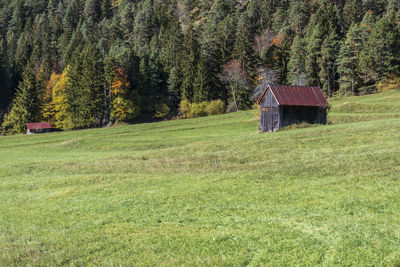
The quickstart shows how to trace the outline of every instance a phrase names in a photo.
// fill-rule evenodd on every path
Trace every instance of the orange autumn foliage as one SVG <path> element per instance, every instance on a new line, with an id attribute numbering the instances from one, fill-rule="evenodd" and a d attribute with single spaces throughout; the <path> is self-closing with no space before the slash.
<path id="1" fill-rule="evenodd" d="M 130 84 L 128 80 L 128 76 L 124 68 L 116 68 L 114 71 L 114 77 L 112 81 L 110 93 L 111 100 L 110 105 L 111 103 L 111 115 L 114 120 L 118 121 L 129 120 L 135 118 L 139 113 L 139 109 L 133 102 L 130 95 L 129 90 Z"/>

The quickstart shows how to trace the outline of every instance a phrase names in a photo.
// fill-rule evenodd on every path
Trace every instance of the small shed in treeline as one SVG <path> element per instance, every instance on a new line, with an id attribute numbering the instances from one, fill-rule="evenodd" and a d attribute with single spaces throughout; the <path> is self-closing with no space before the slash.
<path id="1" fill-rule="evenodd" d="M 52 132 L 53 128 L 50 124 L 46 122 L 41 122 L 43 123 L 26 123 L 27 129 L 27 134 L 44 133 Z"/>
<path id="2" fill-rule="evenodd" d="M 303 86 L 292 86 L 268 84 L 264 92 L 258 102 L 260 110 L 260 118 L 259 129 L 263 132 L 272 132 L 289 125 L 305 122 L 312 124 L 326 124 L 327 119 L 327 110 L 329 106 L 327 101 L 319 87 Z"/>

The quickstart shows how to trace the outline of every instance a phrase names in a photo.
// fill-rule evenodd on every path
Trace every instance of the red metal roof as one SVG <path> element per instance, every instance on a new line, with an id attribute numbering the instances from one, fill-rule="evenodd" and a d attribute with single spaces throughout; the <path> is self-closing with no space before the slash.
<path id="1" fill-rule="evenodd" d="M 26 123 L 26 125 L 29 130 L 33 130 L 46 129 L 52 128 L 52 127 L 49 123 L 45 122 L 43 123 Z"/>
<path id="2" fill-rule="evenodd" d="M 259 104 L 263 100 L 269 88 L 270 88 L 279 104 L 279 105 L 300 106 L 312 106 L 325 107 L 329 105 L 320 88 L 321 87 L 301 86 L 293 86 L 279 85 L 269 84 L 266 89 L 259 101 Z"/>

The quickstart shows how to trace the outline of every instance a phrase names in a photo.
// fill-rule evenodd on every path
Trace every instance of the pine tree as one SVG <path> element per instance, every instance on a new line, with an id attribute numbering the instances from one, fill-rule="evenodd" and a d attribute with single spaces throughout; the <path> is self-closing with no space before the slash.
<path id="1" fill-rule="evenodd" d="M 306 67 L 305 60 L 306 54 L 305 43 L 300 36 L 297 35 L 294 39 L 293 42 L 290 53 L 290 58 L 288 64 L 288 80 L 290 84 L 295 85 L 306 85 L 307 81 L 306 80 Z"/>
<path id="2" fill-rule="evenodd" d="M 281 31 L 282 28 L 287 28 L 288 26 L 286 19 L 288 16 L 289 9 L 289 5 L 286 3 L 284 3 L 288 1 L 278 1 L 281 2 L 277 8 L 276 12 L 273 15 L 273 20 L 271 28 L 272 28 L 273 32 L 278 33 L 286 33 Z"/>
<path id="3" fill-rule="evenodd" d="M 399 11 L 400 11 L 400 2 L 397 0 L 388 0 L 388 2 L 386 6 L 386 16 L 390 16 L 391 13 L 395 13 Z"/>
<path id="4" fill-rule="evenodd" d="M 168 93 L 170 100 L 170 104 L 173 110 L 177 110 L 180 100 L 180 89 L 182 82 L 181 71 L 179 70 L 179 66 L 175 66 L 170 69 L 167 84 L 168 82 Z"/>
<path id="5" fill-rule="evenodd" d="M 79 0 L 71 0 L 68 5 L 64 16 L 62 22 L 64 29 L 70 32 L 73 32 L 76 27 L 77 27 L 81 13 L 81 6 L 79 2 Z"/>
<path id="6" fill-rule="evenodd" d="M 342 43 L 338 59 L 338 71 L 341 77 L 340 80 L 340 86 L 342 93 L 349 93 L 353 94 L 357 93 L 357 88 L 359 84 L 359 59 L 360 53 L 362 49 L 361 38 L 361 34 L 360 29 L 358 25 L 353 23 L 350 28 L 347 34 L 344 42 Z"/>
<path id="7" fill-rule="evenodd" d="M 80 81 L 80 85 L 82 92 L 81 112 L 82 124 L 77 126 L 80 128 L 94 126 L 99 126 L 102 122 L 105 108 L 104 107 L 104 92 L 103 67 L 99 59 L 99 53 L 95 46 L 90 42 L 82 53 L 83 60 L 82 63 L 82 75 Z"/>
<path id="8" fill-rule="evenodd" d="M 143 0 L 138 6 L 138 11 L 135 18 L 134 25 L 134 43 L 136 50 L 139 55 L 142 55 L 149 44 L 152 34 L 153 21 L 152 18 L 154 17 L 151 0 Z"/>
<path id="9" fill-rule="evenodd" d="M 2 83 L 2 90 L 0 90 L 0 123 L 2 122 L 2 118 L 6 107 L 10 100 L 12 92 L 9 79 L 9 72 L 7 68 L 7 66 L 5 62 L 5 58 L 0 52 L 0 80 Z"/>
<path id="10" fill-rule="evenodd" d="M 81 56 L 81 52 L 77 48 L 72 55 L 71 58 L 68 73 L 68 78 L 65 85 L 65 97 L 66 101 L 65 120 L 65 125 L 68 129 L 79 128 L 80 108 L 80 103 L 82 94 L 80 89 L 81 73 L 82 60 Z"/>
<path id="11" fill-rule="evenodd" d="M 196 68 L 198 60 L 199 46 L 197 41 L 197 37 L 192 25 L 191 24 L 188 28 L 187 32 L 184 36 L 184 40 L 183 45 L 181 66 L 182 74 L 183 75 L 181 89 L 181 95 L 182 99 L 186 99 L 192 102 L 193 100 L 193 82 L 196 76 Z"/>
<path id="12" fill-rule="evenodd" d="M 70 68 L 68 81 L 66 85 L 66 89 L 67 107 L 66 116 L 68 120 L 67 124 L 73 128 L 84 128 L 98 126 L 103 122 L 105 109 L 104 104 L 104 91 L 103 68 L 98 59 L 98 51 L 92 43 L 89 43 L 81 54 L 78 49 L 74 53 Z"/>
<path id="13" fill-rule="evenodd" d="M 230 14 L 234 11 L 235 5 L 234 7 L 234 2 L 229 0 L 214 0 L 210 10 L 209 16 L 209 20 L 214 22 L 211 23 L 217 24 L 221 22 L 223 20 Z"/>
<path id="14" fill-rule="evenodd" d="M 12 16 L 8 23 L 8 29 L 6 34 L 7 38 L 7 49 L 8 57 L 11 62 L 9 63 L 14 63 L 14 57 L 16 53 L 18 40 L 23 32 L 25 26 L 25 31 L 27 27 L 23 23 L 27 21 L 26 14 L 26 9 L 25 11 L 23 0 L 16 0 L 15 3 L 14 9 L 9 11 L 12 11 Z"/>
<path id="15" fill-rule="evenodd" d="M 25 32 L 23 32 L 18 40 L 18 42 L 15 55 L 13 56 L 14 60 L 17 70 L 23 70 L 32 53 L 33 47 L 31 35 L 31 33 Z"/>
<path id="16" fill-rule="evenodd" d="M 319 74 L 321 78 L 322 86 L 323 90 L 328 96 L 330 98 L 333 92 L 336 91 L 336 82 L 337 66 L 336 61 L 339 50 L 339 38 L 335 32 L 336 31 L 331 31 L 331 32 L 322 44 L 321 51 L 321 56 L 319 59 L 320 72 Z"/>
<path id="17" fill-rule="evenodd" d="M 290 58 L 290 46 L 291 44 L 289 39 L 287 35 L 283 35 L 283 36 L 279 44 L 275 50 L 275 56 L 274 54 L 275 64 L 275 70 L 277 71 L 278 77 L 277 76 L 279 84 L 286 84 L 287 82 L 288 69 L 288 65 Z"/>
<path id="18" fill-rule="evenodd" d="M 363 7 L 364 7 L 363 11 L 366 12 L 367 10 L 371 10 L 374 14 L 375 16 L 379 16 L 384 13 L 385 9 L 385 7 L 387 4 L 388 0 L 363 0 Z"/>
<path id="19" fill-rule="evenodd" d="M 255 52 L 253 49 L 254 40 L 254 36 L 253 36 L 250 28 L 248 22 L 248 18 L 244 15 L 239 20 L 237 29 L 235 42 L 234 47 L 233 57 L 238 60 L 241 64 L 243 69 L 250 75 L 251 79 L 254 79 L 256 76 L 256 68 L 257 62 Z"/>
<path id="20" fill-rule="evenodd" d="M 358 23 L 361 19 L 365 11 L 362 8 L 363 5 L 362 0 L 347 0 L 345 3 L 343 10 L 343 14 L 344 26 L 345 29 L 349 29 L 352 23 Z"/>
<path id="21" fill-rule="evenodd" d="M 374 73 L 376 77 L 378 81 L 387 75 L 394 72 L 399 70 L 400 66 L 399 51 L 400 47 L 399 42 L 399 32 L 396 28 L 396 24 L 392 22 L 385 18 L 381 18 L 377 23 L 371 34 L 369 38 L 365 49 L 363 55 L 366 59 L 363 65 L 365 67 L 367 67 L 369 73 Z"/>
<path id="22" fill-rule="evenodd" d="M 200 58 L 199 62 L 197 66 L 197 72 L 195 78 L 193 82 L 193 92 L 194 90 L 193 97 L 193 102 L 198 103 L 209 100 L 209 93 L 207 84 L 208 80 L 206 66 L 203 58 Z"/>
<path id="23" fill-rule="evenodd" d="M 100 0 L 86 0 L 85 3 L 84 10 L 84 14 L 87 20 L 89 20 L 92 24 L 100 19 L 101 11 L 101 5 Z"/>
<path id="24" fill-rule="evenodd" d="M 164 71 L 169 72 L 171 68 L 178 65 L 181 57 L 180 52 L 182 48 L 183 36 L 180 30 L 179 24 L 175 17 L 171 16 L 168 16 L 168 22 L 166 22 L 167 25 L 161 27 L 159 36 L 161 48 L 159 57 L 160 61 L 164 68 Z"/>
<path id="25" fill-rule="evenodd" d="M 101 5 L 101 17 L 103 18 L 107 18 L 107 19 L 111 17 L 112 15 L 112 10 L 113 4 L 117 4 L 115 3 L 111 3 L 111 0 L 102 0 Z"/>
<path id="26" fill-rule="evenodd" d="M 220 53 L 221 49 L 217 36 L 217 30 L 219 19 L 213 18 L 205 24 L 205 29 L 201 38 L 201 53 L 204 61 L 204 65 L 206 73 L 207 81 L 206 80 L 204 91 L 207 91 L 207 99 L 214 99 L 219 98 L 221 91 L 221 84 L 218 78 L 217 79 L 217 74 L 221 72 L 221 68 L 223 63 L 222 54 Z"/>
<path id="27" fill-rule="evenodd" d="M 40 106 L 39 91 L 38 87 L 35 73 L 30 63 L 25 68 L 25 69 L 22 75 L 22 80 L 19 85 L 14 99 L 12 105 L 10 112 L 5 116 L 4 121 L 2 125 L 3 133 L 22 133 L 26 130 L 25 123 L 32 122 L 36 122 L 41 120 L 40 111 Z"/>
<path id="28" fill-rule="evenodd" d="M 363 80 L 363 84 L 366 86 L 370 86 L 375 84 L 377 75 L 373 66 L 372 67 L 372 63 L 374 55 L 373 55 L 371 50 L 373 50 L 372 46 L 372 42 L 369 41 L 371 34 L 374 29 L 375 25 L 374 18 L 372 14 L 372 11 L 368 11 L 364 16 L 363 20 L 360 24 L 361 38 L 362 46 L 362 50 L 360 54 L 360 60 L 359 64 L 360 74 Z"/>
<path id="29" fill-rule="evenodd" d="M 254 0 L 248 3 L 251 5 L 254 5 L 254 9 L 257 10 L 259 15 L 257 19 L 258 29 L 259 32 L 262 32 L 263 30 L 271 28 L 271 27 L 273 20 L 271 14 L 274 14 L 275 6 L 278 1 L 270 0 Z"/>
<path id="30" fill-rule="evenodd" d="M 149 54 L 151 55 L 146 55 L 141 59 L 139 67 L 139 88 L 138 93 L 139 95 L 140 109 L 143 115 L 149 117 L 153 117 L 155 113 L 155 108 L 158 103 L 164 100 L 166 88 L 163 71 L 161 66 L 156 62 L 157 58 L 155 53 Z"/>
<path id="31" fill-rule="evenodd" d="M 218 23 L 216 33 L 216 38 L 217 46 L 219 50 L 218 54 L 220 54 L 221 62 L 229 62 L 232 56 L 232 48 L 234 44 L 235 36 L 236 32 L 235 31 L 236 26 L 234 17 L 230 15 L 227 15 L 223 20 Z"/>
<path id="32" fill-rule="evenodd" d="M 290 6 L 289 15 L 287 19 L 288 20 L 288 24 L 292 33 L 293 33 L 297 36 L 302 35 L 304 30 L 308 23 L 309 19 L 310 7 L 308 2 L 306 1 L 302 1 L 294 0 L 296 1 L 292 1 Z"/>
<path id="33" fill-rule="evenodd" d="M 321 55 L 321 48 L 323 40 L 323 36 L 321 30 L 320 24 L 317 24 L 312 31 L 311 35 L 307 39 L 306 54 L 307 52 L 306 61 L 306 70 L 307 74 L 308 84 L 315 86 L 316 85 L 320 85 L 320 81 L 319 74 L 320 70 L 318 62 L 319 62 Z"/>

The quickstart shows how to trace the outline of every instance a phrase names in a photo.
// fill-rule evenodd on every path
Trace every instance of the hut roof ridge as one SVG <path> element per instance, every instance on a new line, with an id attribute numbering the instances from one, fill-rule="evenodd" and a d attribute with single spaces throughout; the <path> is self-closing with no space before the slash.
<path id="1" fill-rule="evenodd" d="M 319 86 L 292 86 L 284 85 L 268 84 L 262 96 L 258 102 L 259 104 L 263 100 L 269 88 L 274 95 L 279 105 L 298 106 L 312 106 L 325 107 L 329 105 L 322 91 Z"/>

